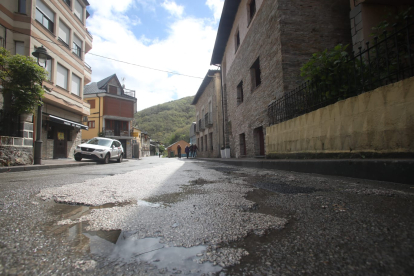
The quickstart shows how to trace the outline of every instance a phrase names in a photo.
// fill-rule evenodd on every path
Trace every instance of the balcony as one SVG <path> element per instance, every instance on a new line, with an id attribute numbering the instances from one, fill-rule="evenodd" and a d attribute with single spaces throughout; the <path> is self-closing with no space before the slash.
<path id="1" fill-rule="evenodd" d="M 206 127 L 210 127 L 213 126 L 212 116 L 211 112 L 209 112 L 205 114 L 205 119 L 204 117 L 205 125 Z"/>
<path id="2" fill-rule="evenodd" d="M 203 131 L 205 128 L 204 124 L 204 120 L 202 119 L 200 119 L 198 125 L 198 127 L 199 131 Z"/>
<path id="3" fill-rule="evenodd" d="M 102 133 L 104 137 L 133 137 L 133 131 L 128 130 L 126 131 L 121 130 L 107 129 L 103 128 L 103 129 Z"/>

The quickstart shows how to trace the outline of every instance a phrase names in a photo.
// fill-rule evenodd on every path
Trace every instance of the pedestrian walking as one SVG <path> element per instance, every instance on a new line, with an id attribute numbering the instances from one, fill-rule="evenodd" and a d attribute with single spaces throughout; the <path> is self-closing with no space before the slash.
<path id="1" fill-rule="evenodd" d="M 189 155 L 189 146 L 187 145 L 185 149 L 185 151 L 187 159 L 188 159 Z"/>
<path id="2" fill-rule="evenodd" d="M 181 147 L 178 143 L 177 150 L 178 154 L 178 158 L 181 158 Z"/>
<path id="3" fill-rule="evenodd" d="M 194 144 L 193 149 L 193 158 L 196 158 L 197 154 L 197 150 L 198 148 L 196 144 Z"/>
<path id="4" fill-rule="evenodd" d="M 194 145 L 190 144 L 189 151 L 189 156 L 192 157 L 193 157 L 193 146 Z"/>

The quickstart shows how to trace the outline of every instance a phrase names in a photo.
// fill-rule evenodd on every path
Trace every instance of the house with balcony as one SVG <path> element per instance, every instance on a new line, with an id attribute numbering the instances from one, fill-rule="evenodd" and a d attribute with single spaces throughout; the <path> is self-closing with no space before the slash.
<path id="1" fill-rule="evenodd" d="M 220 149 L 225 146 L 224 143 L 223 121 L 221 83 L 220 70 L 208 70 L 208 71 L 199 88 L 193 100 L 192 105 L 194 104 L 196 111 L 195 139 L 195 143 L 198 148 L 198 156 L 203 157 L 220 157 Z"/>
<path id="2" fill-rule="evenodd" d="M 196 134 L 197 128 L 197 124 L 196 122 L 192 122 L 192 124 L 191 124 L 189 132 L 190 144 L 196 144 L 197 139 Z"/>
<path id="3" fill-rule="evenodd" d="M 114 74 L 106 78 L 97 82 L 93 82 L 84 87 L 84 96 L 85 100 L 90 106 L 90 114 L 87 118 L 85 124 L 89 129 L 83 132 L 82 136 L 82 140 L 87 140 L 99 136 L 111 138 L 119 140 L 123 146 L 125 154 L 125 158 L 132 158 L 132 148 L 134 137 L 132 124 L 137 108 L 137 100 L 135 97 L 135 91 L 127 89 L 121 85 L 117 76 Z"/>
<path id="4" fill-rule="evenodd" d="M 89 104 L 83 101 L 84 97 L 83 87 L 91 81 L 91 69 L 85 62 L 85 56 L 92 47 L 92 35 L 87 31 L 86 22 L 89 15 L 86 7 L 90 5 L 87 0 L 58 0 L 54 1 L 36 0 L 1 0 L 0 5 L 0 46 L 5 48 L 13 54 L 29 56 L 39 47 L 44 47 L 53 59 L 47 61 L 48 80 L 43 83 L 45 90 L 42 114 L 33 114 L 20 121 L 21 128 L 18 132 L 21 139 L 9 139 L 9 141 L 16 141 L 20 146 L 32 148 L 34 140 L 38 139 L 35 134 L 37 128 L 41 128 L 42 152 L 41 159 L 65 158 L 73 157 L 73 150 L 81 141 L 82 131 L 88 128 L 82 124 L 82 118 L 89 115 Z M 42 125 L 36 125 L 35 123 L 38 116 L 42 117 Z M 6 133 L 0 133 L 3 137 L 9 135 Z"/>
<path id="5" fill-rule="evenodd" d="M 340 43 L 345 44 L 351 43 L 351 37 L 349 25 L 349 16 L 350 8 L 348 0 L 317 0 L 306 4 L 300 0 L 283 0 L 275 1 L 253 0 L 225 0 L 211 60 L 211 65 L 219 65 L 221 69 L 223 97 L 223 112 L 225 132 L 224 147 L 230 146 L 231 157 L 265 157 L 265 146 L 266 128 L 269 124 L 267 113 L 267 107 L 270 103 L 301 84 L 303 80 L 300 76 L 300 67 L 316 52 L 331 48 Z M 199 140 L 200 155 L 210 150 L 215 152 L 215 144 L 210 148 L 208 136 L 206 132 L 207 126 L 204 122 L 204 113 L 207 107 L 198 107 Z"/>

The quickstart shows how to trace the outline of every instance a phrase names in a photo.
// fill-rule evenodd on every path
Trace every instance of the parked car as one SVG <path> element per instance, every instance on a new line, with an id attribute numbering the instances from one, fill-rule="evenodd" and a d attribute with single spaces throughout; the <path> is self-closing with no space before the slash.
<path id="1" fill-rule="evenodd" d="M 96 137 L 91 139 L 85 143 L 78 145 L 74 151 L 74 157 L 76 161 L 80 161 L 84 158 L 85 159 L 91 159 L 100 161 L 106 164 L 109 163 L 109 159 L 116 159 L 120 164 L 124 156 L 124 151 L 122 145 L 118 140 L 107 138 L 100 137 Z"/>

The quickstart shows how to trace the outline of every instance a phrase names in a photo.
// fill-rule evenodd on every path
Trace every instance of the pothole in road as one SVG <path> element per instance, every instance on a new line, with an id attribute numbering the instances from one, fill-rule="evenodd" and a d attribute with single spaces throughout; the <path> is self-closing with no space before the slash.
<path id="1" fill-rule="evenodd" d="M 174 247 L 160 243 L 160 238 L 151 238 L 139 239 L 135 233 L 118 230 L 106 231 L 87 231 L 88 226 L 88 222 L 79 222 L 73 224 L 57 225 L 55 224 L 50 226 L 49 231 L 63 239 L 65 244 L 69 246 L 79 253 L 88 253 L 99 256 L 105 265 L 121 265 L 128 263 L 144 264 L 148 267 L 159 270 L 160 274 L 166 273 L 192 275 L 199 275 L 211 273 L 217 273 L 223 268 L 208 261 L 203 261 L 201 257 L 208 247 L 202 245 L 188 248 L 182 247 Z M 63 204 L 54 204 L 50 211 L 54 215 L 62 219 L 68 219 L 75 220 L 95 209 L 110 208 L 120 205 L 110 204 L 99 206 L 67 205 Z M 141 200 L 136 204 L 152 207 L 159 207 L 160 205 Z"/>
<path id="2" fill-rule="evenodd" d="M 312 187 L 306 187 L 296 186 L 288 184 L 278 181 L 267 180 L 263 181 L 254 181 L 254 180 L 250 182 L 250 183 L 259 188 L 268 190 L 274 192 L 285 194 L 307 194 L 315 192 L 319 190 Z"/>
<path id="3" fill-rule="evenodd" d="M 227 173 L 231 173 L 236 171 L 240 171 L 240 169 L 239 168 L 225 167 L 211 167 L 208 169 L 212 169 L 220 172 Z"/>

